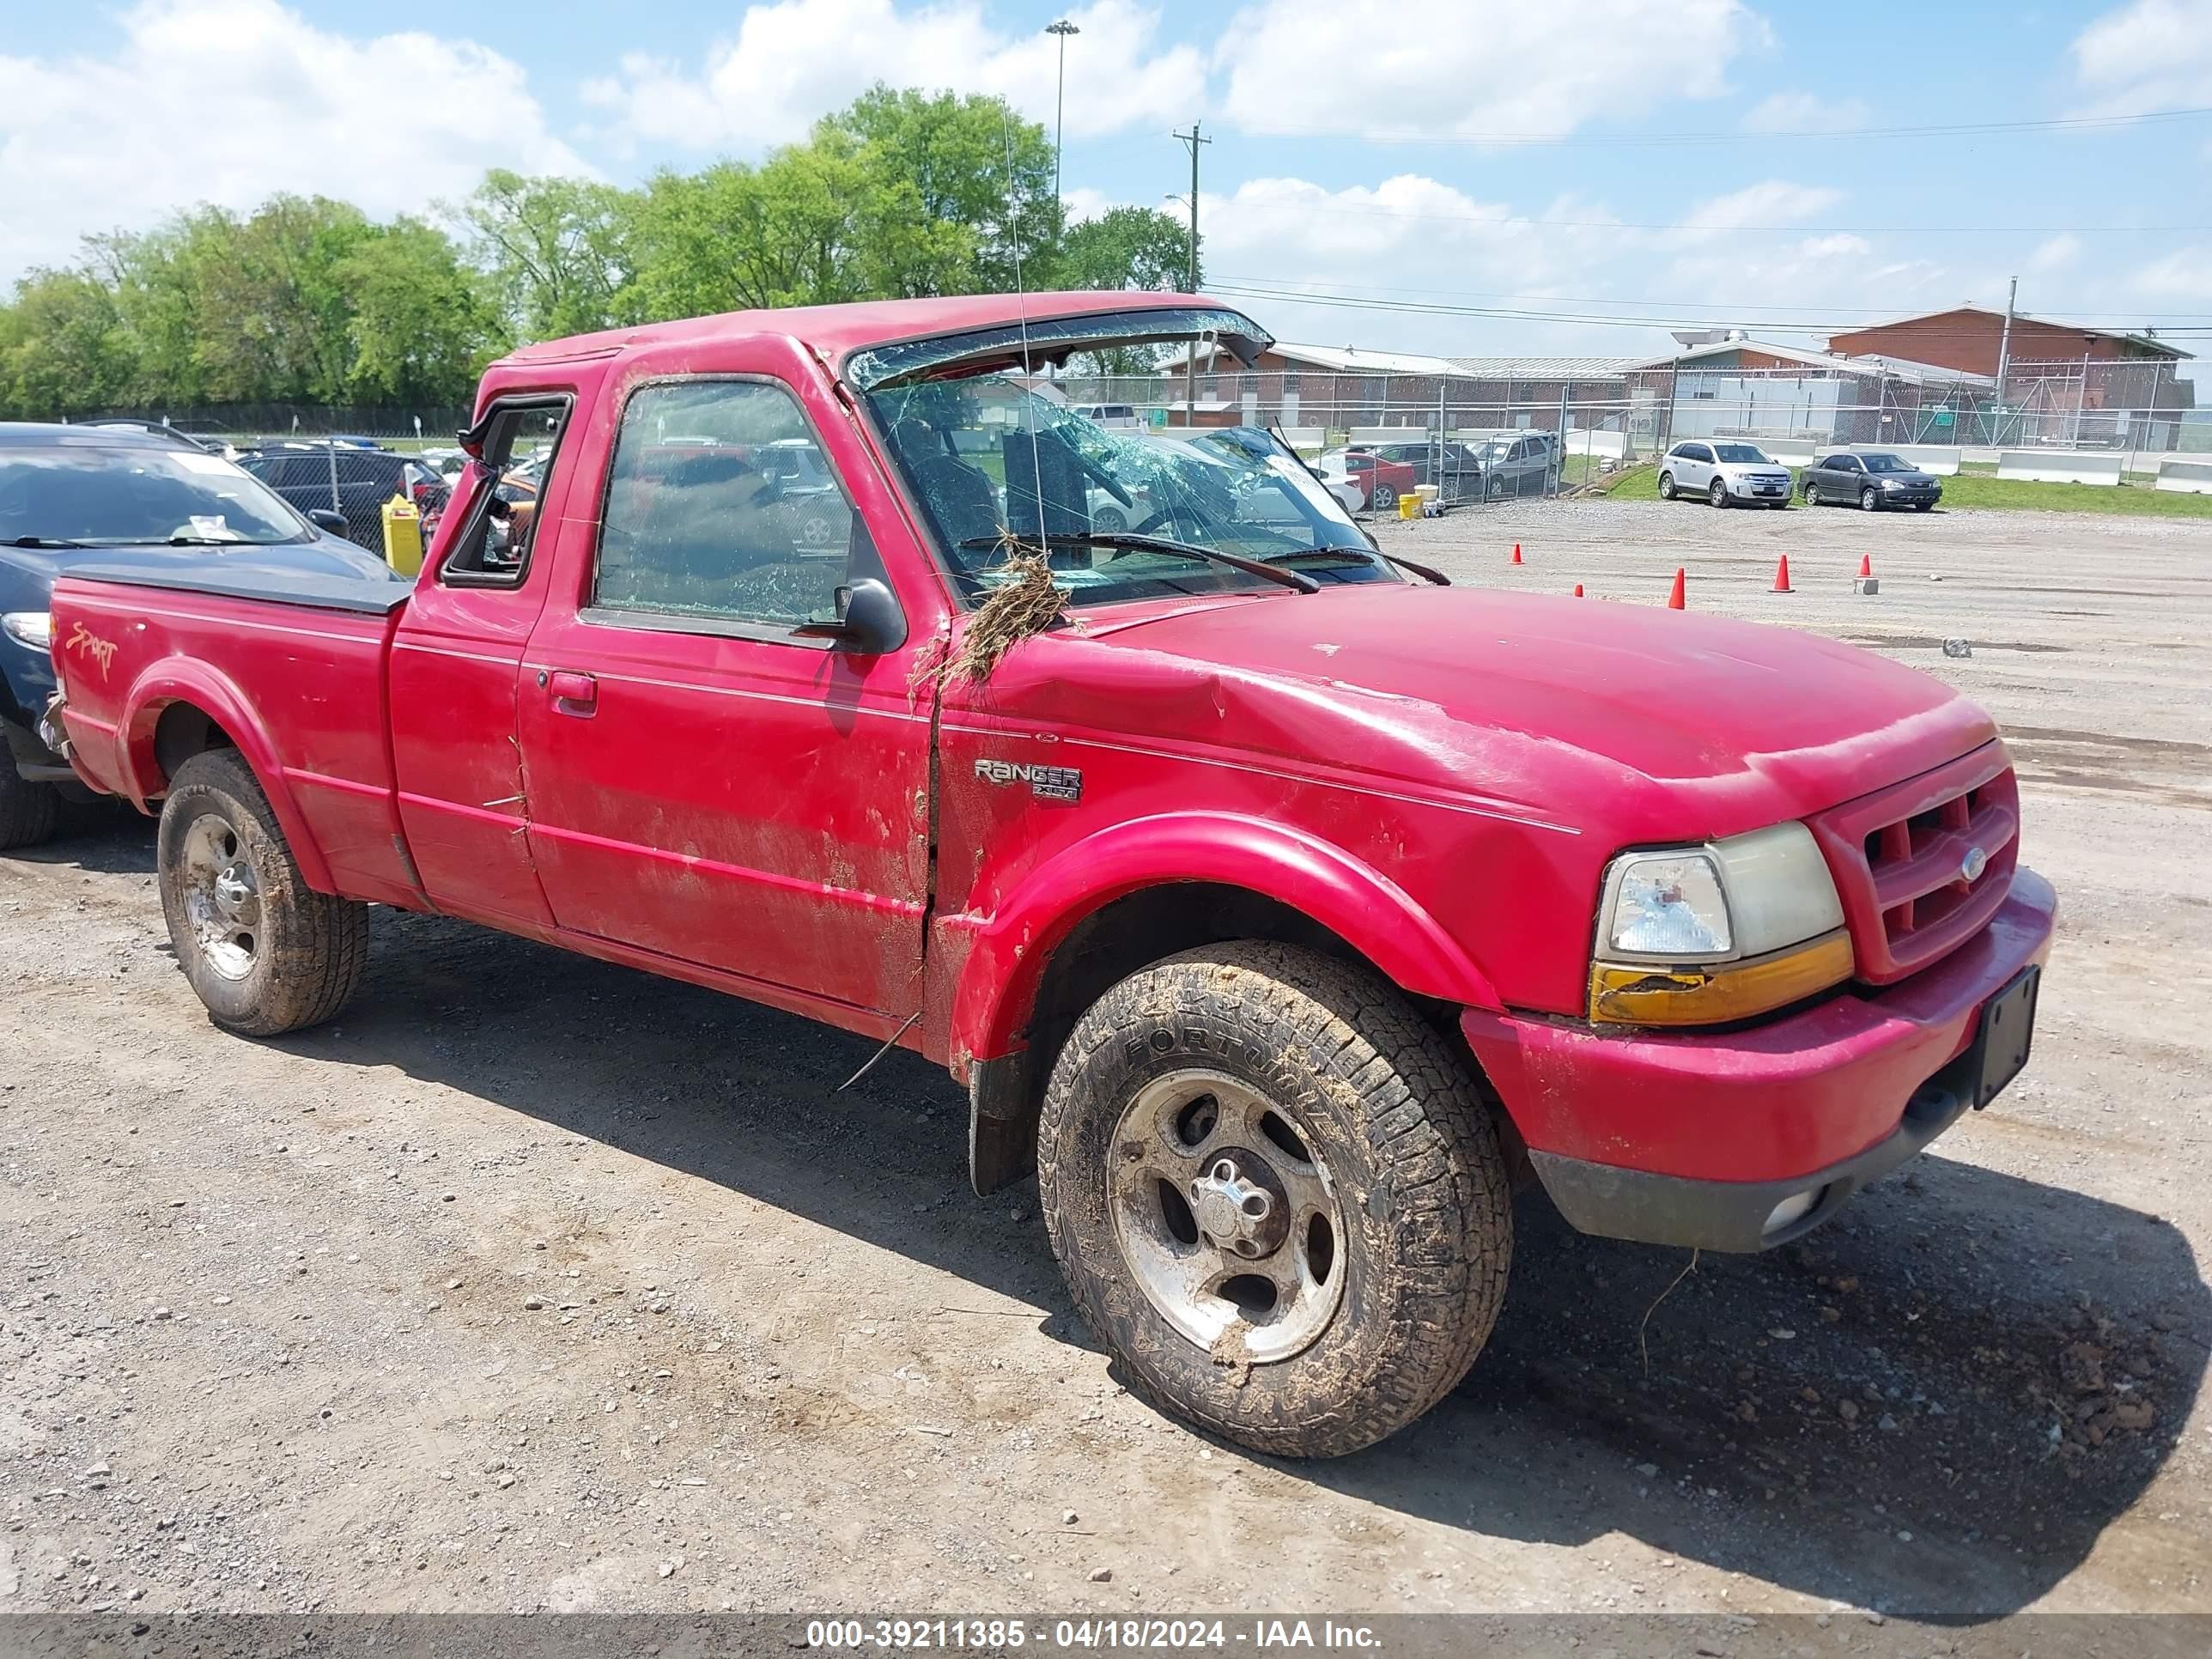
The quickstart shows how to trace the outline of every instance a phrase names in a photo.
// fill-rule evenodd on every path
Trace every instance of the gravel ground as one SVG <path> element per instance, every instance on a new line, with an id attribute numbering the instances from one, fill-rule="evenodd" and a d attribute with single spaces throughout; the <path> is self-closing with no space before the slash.
<path id="1" fill-rule="evenodd" d="M 1969 688 L 2008 724 L 2025 780 L 2027 853 L 2064 903 L 2032 1068 L 2001 1100 L 1802 1246 L 1759 1258 L 1702 1259 L 1576 1237 L 1528 1198 L 1506 1314 L 1469 1381 L 1419 1426 L 1368 1455 L 1316 1467 L 1272 1463 L 1191 1434 L 1135 1402 L 1067 1310 L 1029 1188 L 979 1201 L 965 1188 L 963 1098 L 902 1053 L 840 1095 L 868 1046 L 787 1017 L 438 920 L 379 912 L 363 997 L 336 1026 L 263 1044 L 216 1031 L 173 966 L 153 889 L 148 826 L 104 816 L 53 848 L 0 861 L 0 1610 L 1255 1610 L 1716 1612 L 2212 1610 L 2212 1411 L 2200 1399 L 2212 1313 L 2199 1256 L 2212 1243 L 2212 1041 L 2194 1003 L 2212 984 L 2212 873 L 2199 854 L 2212 804 L 2212 526 L 2005 514 L 1757 514 L 1594 501 L 1504 507 L 1380 532 L 1463 579 L 1654 604 L 1682 564 L 1692 605 L 1855 639 Z M 1859 553 L 1872 552 L 1881 593 L 1850 594 Z M 1800 592 L 1764 592 L 1784 550 Z"/>

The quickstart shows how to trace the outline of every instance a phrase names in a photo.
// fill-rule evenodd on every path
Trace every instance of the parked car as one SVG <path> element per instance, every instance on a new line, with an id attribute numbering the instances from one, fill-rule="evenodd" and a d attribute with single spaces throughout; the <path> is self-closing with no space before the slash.
<path id="1" fill-rule="evenodd" d="M 1684 495 L 1701 497 L 1717 508 L 1739 503 L 1786 508 L 1790 495 L 1790 473 L 1751 442 L 1726 440 L 1688 440 L 1677 442 L 1661 460 L 1657 489 L 1662 500 L 1672 501 Z"/>
<path id="2" fill-rule="evenodd" d="M 1109 429 L 1141 429 L 1146 422 L 1134 405 L 1125 404 L 1101 404 L 1079 406 L 1075 412 L 1095 423 Z"/>
<path id="3" fill-rule="evenodd" d="M 40 732 L 47 702 L 56 688 L 50 593 L 57 578 L 74 569 L 108 563 L 126 550 L 152 576 L 167 580 L 185 571 L 233 581 L 249 570 L 278 586 L 307 576 L 343 575 L 371 583 L 389 576 L 383 565 L 295 511 L 246 472 L 219 457 L 124 426 L 0 424 L 0 849 L 30 845 L 54 833 L 65 797 L 86 798 L 84 787 Z"/>
<path id="4" fill-rule="evenodd" d="M 1327 452 L 1319 459 L 1325 477 L 1337 468 L 1362 491 L 1367 505 L 1378 512 L 1395 512 L 1399 496 L 1413 490 L 1418 481 L 1416 468 L 1407 463 L 1389 459 L 1363 446 Z"/>
<path id="5" fill-rule="evenodd" d="M 1077 293 L 879 302 L 660 324 L 617 342 L 536 343 L 487 369 L 465 483 L 413 585 L 227 580 L 113 559 L 63 578 L 52 605 L 69 755 L 86 781 L 161 816 L 155 884 L 178 964 L 218 1024 L 265 1037 L 334 1018 L 362 982 L 372 902 L 453 915 L 810 1016 L 945 1065 L 969 1092 L 970 1179 L 981 1193 L 1036 1175 L 1043 1224 L 1078 1308 L 1133 1390 L 1214 1431 L 1272 1455 L 1341 1455 L 1391 1434 L 1450 1393 L 1484 1344 L 1504 1297 L 1516 1183 L 1540 1183 L 1572 1228 L 1675 1247 L 1752 1252 L 1794 1242 L 1999 1092 L 2024 1066 L 2056 899 L 2020 859 L 2020 791 L 1994 721 L 1951 686 L 1850 645 L 1705 614 L 1413 581 L 1265 438 L 1219 430 L 1172 445 L 1095 426 L 1002 373 L 1017 329 L 1045 354 L 1209 336 L 1254 356 L 1269 336 L 1240 313 L 1181 295 Z M 828 561 L 800 550 L 750 448 L 774 436 L 816 441 L 848 531 Z M 566 420 L 535 520 L 560 532 L 494 543 L 495 478 L 520 426 Z M 1157 524 L 1146 537 L 1082 529 L 1085 488 L 1151 489 Z M 1052 560 L 1051 592 L 1007 544 L 1008 507 Z"/>
<path id="6" fill-rule="evenodd" d="M 1553 494 L 1558 488 L 1561 454 L 1556 434 L 1544 430 L 1516 429 L 1492 435 L 1471 449 L 1482 473 L 1481 496 L 1486 499 Z"/>
<path id="7" fill-rule="evenodd" d="M 1433 439 L 1425 437 L 1365 445 L 1366 450 L 1384 460 L 1412 468 L 1411 487 L 1437 484 L 1439 501 L 1446 506 L 1482 498 L 1484 471 L 1480 456 L 1465 443 L 1447 440 L 1440 447 Z"/>
<path id="8" fill-rule="evenodd" d="M 347 537 L 363 547 L 380 551 L 383 546 L 382 509 L 395 495 L 404 495 L 427 516 L 442 511 L 452 491 L 446 479 L 425 460 L 386 450 L 359 448 L 341 439 L 331 444 L 286 441 L 268 445 L 240 463 L 286 500 L 302 510 L 320 508 L 338 511 L 345 519 Z"/>
<path id="9" fill-rule="evenodd" d="M 1808 506 L 1836 501 L 1854 502 L 1869 512 L 1906 505 L 1922 513 L 1930 510 L 1942 498 L 1941 479 L 1916 468 L 1895 454 L 1884 452 L 1837 451 L 1816 459 L 1802 474 L 1799 486 Z"/>
<path id="10" fill-rule="evenodd" d="M 234 459 L 238 452 L 219 438 L 189 434 L 167 423 L 136 417 L 112 416 L 71 422 L 84 430 L 134 432 L 159 441 Z"/>

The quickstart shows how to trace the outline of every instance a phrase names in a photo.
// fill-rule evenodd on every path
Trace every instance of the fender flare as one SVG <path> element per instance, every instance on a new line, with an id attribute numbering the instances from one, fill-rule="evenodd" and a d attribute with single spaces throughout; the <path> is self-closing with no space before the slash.
<path id="1" fill-rule="evenodd" d="M 1028 873 L 976 932 L 953 998 L 951 1050 L 956 1062 L 1006 1055 L 1016 1047 L 1054 949 L 1080 921 L 1115 900 L 1146 888 L 1181 882 L 1200 882 L 1243 889 L 1279 901 L 1340 936 L 1403 991 L 1497 1012 L 1504 1006 L 1490 979 L 1458 942 L 1387 875 L 1326 842 L 1287 826 L 1238 814 L 1168 813 L 1121 823 L 1066 847 Z"/>
<path id="2" fill-rule="evenodd" d="M 231 680 L 202 661 L 172 656 L 150 663 L 131 685 L 123 701 L 125 717 L 118 730 L 118 758 L 139 808 L 150 811 L 149 800 L 167 789 L 153 747 L 160 716 L 172 703 L 188 702 L 203 710 L 233 741 L 265 794 L 307 886 L 325 894 L 337 890 L 327 863 L 292 792 L 266 728 L 241 690 Z"/>

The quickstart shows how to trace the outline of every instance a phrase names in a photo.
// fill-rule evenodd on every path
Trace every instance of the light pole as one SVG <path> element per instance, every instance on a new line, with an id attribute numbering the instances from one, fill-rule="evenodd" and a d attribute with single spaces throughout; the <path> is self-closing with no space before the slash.
<path id="1" fill-rule="evenodd" d="M 1063 17 L 1048 26 L 1045 32 L 1059 38 L 1058 88 L 1056 96 L 1055 128 L 1055 199 L 1060 198 L 1061 185 L 1061 158 L 1064 121 L 1065 59 L 1067 38 L 1080 33 L 1079 27 Z"/>

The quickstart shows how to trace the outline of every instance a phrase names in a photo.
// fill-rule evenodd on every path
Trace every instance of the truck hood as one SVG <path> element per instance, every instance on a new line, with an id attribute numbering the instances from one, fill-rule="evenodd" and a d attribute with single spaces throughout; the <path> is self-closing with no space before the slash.
<path id="1" fill-rule="evenodd" d="M 1392 583 L 1337 586 L 1316 594 L 1243 597 L 1142 616 L 1088 612 L 1081 627 L 1043 637 L 1001 667 L 1027 658 L 1038 678 L 1019 701 L 1056 706 L 1073 722 L 1127 727 L 1162 739 L 1223 745 L 1469 797 L 1566 826 L 1613 830 L 1617 841 L 1725 835 L 1815 811 L 1941 764 L 1996 737 L 1989 714 L 1942 683 L 1868 652 L 1799 632 L 1642 605 Z"/>

